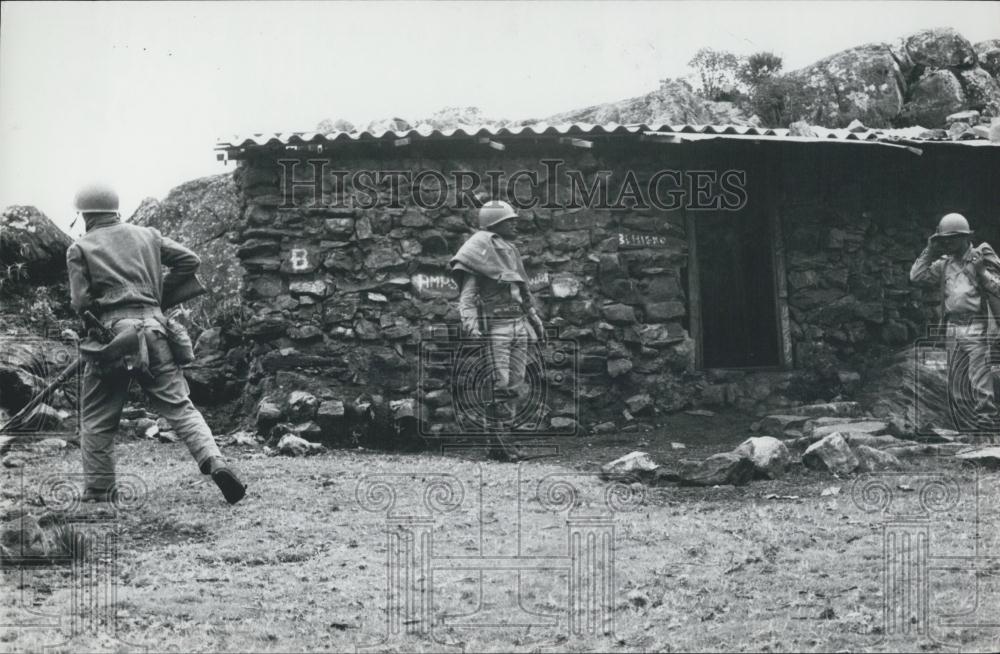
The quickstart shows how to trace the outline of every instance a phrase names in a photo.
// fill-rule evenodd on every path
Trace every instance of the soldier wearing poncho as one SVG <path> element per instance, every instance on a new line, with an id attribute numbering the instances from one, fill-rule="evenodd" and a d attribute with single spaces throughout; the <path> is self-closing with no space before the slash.
<path id="1" fill-rule="evenodd" d="M 1000 259 L 988 243 L 972 247 L 970 226 L 961 214 L 954 213 L 944 216 L 910 271 L 910 281 L 939 287 L 941 295 L 941 314 L 947 325 L 949 384 L 949 401 L 955 412 L 959 428 L 981 428 L 994 426 L 997 419 L 992 370 L 990 364 L 990 340 L 995 337 L 1000 316 Z"/>
<path id="2" fill-rule="evenodd" d="M 494 201 L 482 206 L 479 215 L 480 230 L 471 236 L 449 263 L 449 267 L 460 289 L 459 308 L 463 331 L 470 338 L 489 338 L 495 399 L 505 404 L 509 419 L 516 415 L 517 397 L 522 396 L 529 342 L 544 339 L 544 329 L 528 286 L 528 279 L 519 251 L 510 241 L 517 236 L 517 214 L 507 202 Z"/>

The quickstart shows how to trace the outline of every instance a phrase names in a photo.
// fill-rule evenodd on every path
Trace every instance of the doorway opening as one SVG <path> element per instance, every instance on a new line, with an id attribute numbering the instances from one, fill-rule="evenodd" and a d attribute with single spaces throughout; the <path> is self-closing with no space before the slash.
<path id="1" fill-rule="evenodd" d="M 700 306 L 697 338 L 699 343 L 700 363 L 702 368 L 775 368 L 783 365 L 772 235 L 767 214 L 762 208 L 748 207 L 741 211 L 700 213 L 694 221 L 696 244 L 697 288 L 692 288 L 692 297 Z"/>

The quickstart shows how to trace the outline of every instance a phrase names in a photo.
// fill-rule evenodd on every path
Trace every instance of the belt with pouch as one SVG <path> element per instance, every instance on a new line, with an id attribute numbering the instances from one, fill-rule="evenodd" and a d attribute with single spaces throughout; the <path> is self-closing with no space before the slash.
<path id="1" fill-rule="evenodd" d="M 163 334 L 167 338 L 175 363 L 181 366 L 192 363 L 195 359 L 192 340 L 185 327 L 175 319 L 166 317 L 160 307 L 153 305 L 128 305 L 112 308 L 102 312 L 101 319 L 106 324 L 112 325 L 119 320 L 143 320 L 142 329 Z"/>
<path id="2" fill-rule="evenodd" d="M 485 316 L 492 318 L 520 318 L 525 316 L 524 308 L 518 303 L 505 303 L 492 305 L 488 304 L 484 304 L 483 309 Z"/>
<path id="3" fill-rule="evenodd" d="M 155 332 L 166 333 L 164 317 L 159 307 L 151 305 L 129 305 L 112 307 L 101 311 L 100 320 L 116 334 L 109 343 L 102 343 L 89 338 L 81 342 L 80 349 L 82 358 L 93 365 L 98 375 L 104 377 L 125 372 L 135 375 L 141 379 L 151 377 L 149 369 L 149 349 L 147 341 L 147 332 Z M 134 320 L 138 323 L 119 330 L 115 325 L 122 320 Z"/>
<path id="4" fill-rule="evenodd" d="M 143 320 L 151 318 L 160 322 L 164 320 L 164 316 L 159 306 L 144 304 L 142 305 L 120 305 L 110 307 L 101 311 L 99 316 L 100 320 L 106 324 L 112 324 L 118 320 L 125 319 Z"/>

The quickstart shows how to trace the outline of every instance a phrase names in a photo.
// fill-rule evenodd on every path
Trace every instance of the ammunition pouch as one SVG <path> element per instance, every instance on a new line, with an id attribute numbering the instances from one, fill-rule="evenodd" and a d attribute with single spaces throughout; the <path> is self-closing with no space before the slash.
<path id="1" fill-rule="evenodd" d="M 119 331 L 110 342 L 105 344 L 91 338 L 82 341 L 80 345 L 81 357 L 99 377 L 106 378 L 126 374 L 149 375 L 149 361 L 148 350 L 141 323 Z"/>
<path id="2" fill-rule="evenodd" d="M 158 322 L 163 326 L 173 359 L 176 365 L 180 366 L 184 366 L 194 362 L 195 358 L 193 344 L 192 340 L 186 328 L 178 321 L 170 316 L 166 318 L 157 318 Z"/>

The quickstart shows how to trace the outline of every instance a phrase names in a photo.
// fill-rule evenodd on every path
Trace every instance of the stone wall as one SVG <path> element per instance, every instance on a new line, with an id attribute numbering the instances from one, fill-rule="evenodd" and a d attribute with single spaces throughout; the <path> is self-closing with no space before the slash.
<path id="1" fill-rule="evenodd" d="M 255 341 L 254 370 L 260 379 L 285 371 L 311 370 L 331 396 L 346 401 L 377 388 L 396 401 L 426 395 L 427 405 L 416 410 L 446 430 L 454 417 L 447 386 L 448 371 L 435 368 L 419 379 L 420 348 L 450 347 L 440 328 L 457 325 L 457 288 L 447 275 L 446 263 L 474 229 L 476 210 L 423 210 L 408 201 L 399 208 L 350 209 L 329 206 L 361 192 L 355 189 L 326 193 L 321 206 L 311 206 L 310 189 L 301 187 L 296 209 L 282 210 L 279 168 L 270 160 L 243 163 L 236 176 L 246 202 L 238 254 L 246 271 L 244 299 L 254 316 L 244 323 L 243 334 Z M 679 272 L 687 260 L 682 215 L 586 210 L 566 211 L 535 209 L 521 223 L 519 245 L 546 323 L 558 329 L 559 338 L 576 346 L 578 369 L 555 370 L 561 363 L 549 360 L 550 417 L 575 418 L 574 386 L 578 391 L 585 426 L 622 416 L 622 408 L 629 405 L 639 416 L 653 412 L 652 395 L 661 407 L 680 409 L 691 402 L 692 392 L 679 381 L 693 366 L 693 344 L 684 326 L 686 301 Z M 336 161 L 336 169 L 450 170 L 496 170 L 541 169 L 538 157 L 471 158 L 438 160 Z M 567 168 L 588 171 L 612 166 L 587 155 L 566 162 Z M 304 166 L 296 172 L 309 179 L 313 170 Z M 447 206 L 456 206 L 454 187 Z M 388 189 L 379 192 L 389 205 Z M 520 198 L 530 191 L 518 187 Z"/>
<path id="2" fill-rule="evenodd" d="M 938 321 L 939 297 L 935 289 L 912 285 L 908 278 L 910 267 L 943 214 L 956 211 L 966 215 L 975 231 L 973 242 L 1000 243 L 1000 224 L 995 215 L 1000 197 L 996 177 L 996 155 L 984 150 L 963 147 L 925 148 L 921 156 L 849 145 L 847 150 L 836 148 L 818 164 L 807 153 L 788 151 L 783 157 L 785 196 L 780 205 L 784 239 L 789 312 L 796 367 L 809 373 L 808 381 L 834 388 L 839 384 L 844 394 L 874 404 L 887 387 L 880 369 L 918 339 L 925 338 Z M 883 377 L 878 389 L 868 389 L 870 377 Z M 863 160 L 849 152 L 860 148 L 866 152 Z M 913 390 L 900 387 L 891 390 L 905 394 Z"/>
<path id="3" fill-rule="evenodd" d="M 908 269 L 941 212 L 964 209 L 974 222 L 996 198 L 982 182 L 992 168 L 972 157 L 957 166 L 928 153 L 922 161 L 907 152 L 861 146 L 800 147 L 793 143 L 786 152 L 774 146 L 755 174 L 768 171 L 784 249 L 794 367 L 780 372 L 697 371 L 686 288 L 688 253 L 685 211 L 527 209 L 518 242 L 545 320 L 578 355 L 576 372 L 552 359 L 553 347 L 546 348 L 547 418 L 565 427 L 579 418 L 581 430 L 620 428 L 630 422 L 698 405 L 735 405 L 747 410 L 769 410 L 799 400 L 827 399 L 856 390 L 871 362 L 922 333 L 934 304 L 927 293 L 908 285 Z M 388 184 L 377 189 L 380 205 L 370 209 L 350 208 L 350 198 L 360 199 L 365 189 L 337 186 L 331 174 L 324 177 L 322 198 L 313 198 L 311 166 L 297 166 L 294 208 L 286 208 L 276 156 L 242 160 L 235 176 L 243 204 L 236 251 L 245 271 L 243 300 L 247 315 L 239 336 L 252 343 L 248 411 L 267 395 L 280 405 L 292 390 L 309 390 L 336 419 L 364 410 L 369 394 L 384 394 L 399 414 L 424 419 L 436 429 L 452 430 L 455 420 L 448 369 L 421 366 L 421 353 L 454 347 L 457 289 L 446 275 L 446 262 L 474 230 L 475 209 L 458 210 L 454 185 L 443 209 L 425 210 L 412 204 L 406 184 L 400 188 L 403 205 L 392 208 Z M 700 147 L 692 159 L 687 150 L 637 144 L 601 155 L 570 148 L 488 156 L 459 150 L 410 156 L 337 157 L 328 170 L 410 170 L 471 171 L 532 169 L 540 172 L 542 194 L 547 184 L 542 158 L 559 155 L 590 184 L 596 170 L 635 171 L 641 183 L 656 169 L 723 166 L 735 147 L 749 157 L 761 157 L 751 144 Z M 516 187 L 520 199 L 532 195 L 527 182 Z M 565 202 L 569 184 L 561 181 L 558 200 Z M 942 194 L 942 174 L 955 185 Z"/>

